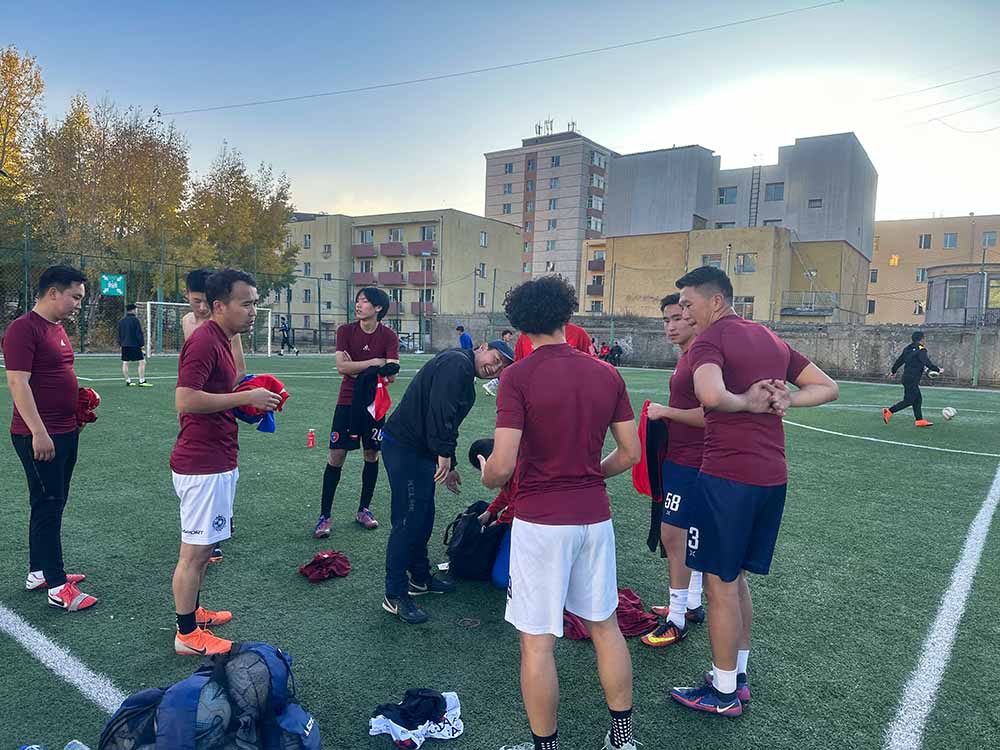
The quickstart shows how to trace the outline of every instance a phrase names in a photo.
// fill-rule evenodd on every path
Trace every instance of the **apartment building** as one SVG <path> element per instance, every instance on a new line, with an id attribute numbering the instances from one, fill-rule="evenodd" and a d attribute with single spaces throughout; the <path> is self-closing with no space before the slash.
<path id="1" fill-rule="evenodd" d="M 770 226 L 755 228 L 698 229 L 693 231 L 608 237 L 585 242 L 585 267 L 577 281 L 581 294 L 581 314 L 649 317 L 659 315 L 659 299 L 676 290 L 674 282 L 687 271 L 706 264 L 724 269 L 733 282 L 735 311 L 750 320 L 773 321 L 860 323 L 864 320 L 869 261 L 846 241 L 798 242 L 789 228 Z"/>
<path id="2" fill-rule="evenodd" d="M 295 213 L 287 226 L 287 242 L 301 247 L 295 283 L 269 301 L 281 315 L 289 315 L 300 339 L 330 342 L 337 326 L 353 318 L 353 301 L 357 288 L 376 284 L 388 293 L 392 303 L 384 322 L 408 339 L 429 330 L 428 318 L 436 313 L 459 314 L 488 312 L 500 306 L 505 292 L 521 281 L 522 230 L 517 226 L 452 209 L 358 216 Z"/>
<path id="3" fill-rule="evenodd" d="M 926 323 L 946 323 L 962 324 L 975 319 L 975 311 L 983 309 L 984 299 L 988 313 L 1000 309 L 1000 271 L 996 266 L 1000 259 L 997 237 L 1000 232 L 1000 215 L 969 215 L 956 217 L 936 217 L 876 222 L 868 290 L 866 322 L 870 324 L 893 324 L 920 325 Z M 984 287 L 982 275 L 984 262 L 987 272 Z"/>

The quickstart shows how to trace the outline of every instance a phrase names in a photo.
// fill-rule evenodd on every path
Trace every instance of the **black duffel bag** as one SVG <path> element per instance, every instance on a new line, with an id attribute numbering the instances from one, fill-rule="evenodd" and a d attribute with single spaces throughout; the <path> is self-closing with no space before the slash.
<path id="1" fill-rule="evenodd" d="M 449 561 L 449 573 L 455 577 L 472 580 L 490 580 L 492 569 L 506 526 L 495 524 L 482 526 L 477 518 L 488 508 L 488 503 L 477 500 L 456 517 L 446 528 L 443 541 L 446 547 Z"/>

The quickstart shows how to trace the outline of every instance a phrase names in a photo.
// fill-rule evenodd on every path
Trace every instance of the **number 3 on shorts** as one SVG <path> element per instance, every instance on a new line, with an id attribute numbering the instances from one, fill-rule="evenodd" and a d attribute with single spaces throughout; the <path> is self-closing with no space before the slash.
<path id="1" fill-rule="evenodd" d="M 699 546 L 699 529 L 696 527 L 690 527 L 688 531 L 688 548 L 693 551 L 697 550 Z"/>

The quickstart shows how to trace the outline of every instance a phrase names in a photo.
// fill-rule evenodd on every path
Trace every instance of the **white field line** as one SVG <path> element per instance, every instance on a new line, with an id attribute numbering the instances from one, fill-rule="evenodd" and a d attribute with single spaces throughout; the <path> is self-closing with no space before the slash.
<path id="1" fill-rule="evenodd" d="M 996 458 L 1000 458 L 1000 454 L 953 449 L 923 445 L 849 434 L 803 424 L 783 419 L 784 424 L 793 426 L 808 430 L 841 437 L 871 442 L 915 448 L 940 452 Z"/>
<path id="2" fill-rule="evenodd" d="M 974 580 L 993 517 L 1000 499 L 1000 467 L 998 467 L 992 486 L 983 504 L 970 526 L 961 555 L 953 570 L 950 584 L 943 596 L 935 619 L 924 643 L 920 658 L 905 688 L 895 717 L 886 729 L 884 750 L 916 750 L 921 747 L 924 729 L 935 703 L 938 690 L 950 658 L 957 632 Z"/>
<path id="3" fill-rule="evenodd" d="M 832 409 L 839 409 L 866 408 L 880 409 L 885 408 L 885 404 L 848 404 L 837 402 L 833 402 L 823 405 L 819 408 Z M 1000 411 L 996 410 L 973 409 L 971 408 L 963 407 L 958 411 L 989 414 L 1000 414 Z M 928 406 L 924 403 L 924 407 L 929 409 L 936 408 L 936 406 Z"/>
<path id="4" fill-rule="evenodd" d="M 55 674 L 76 688 L 88 699 L 108 713 L 114 713 L 127 696 L 116 687 L 108 677 L 91 670 L 68 651 L 47 637 L 10 609 L 0 604 L 0 630 L 11 636 L 36 659 Z"/>

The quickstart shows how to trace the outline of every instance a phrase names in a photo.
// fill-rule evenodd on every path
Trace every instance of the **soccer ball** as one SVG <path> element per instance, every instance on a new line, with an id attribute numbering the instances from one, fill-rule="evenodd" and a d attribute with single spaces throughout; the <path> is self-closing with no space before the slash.
<path id="1" fill-rule="evenodd" d="M 950 420 L 956 417 L 958 413 L 956 409 L 952 407 L 945 407 L 942 411 L 942 415 L 945 420 Z"/>
<path id="2" fill-rule="evenodd" d="M 229 724 L 232 714 L 232 709 L 225 689 L 215 681 L 208 681 L 201 691 L 197 708 L 195 728 L 196 750 L 220 750 L 225 740 L 225 732 Z"/>
<path id="3" fill-rule="evenodd" d="M 251 716 L 254 720 L 258 720 L 267 706 L 270 695 L 271 676 L 266 663 L 259 655 L 251 651 L 243 651 L 230 659 L 225 668 L 229 684 L 229 691 L 236 717 Z"/>
<path id="4" fill-rule="evenodd" d="M 939 371 L 927 370 L 927 374 L 930 379 L 935 379 L 939 378 L 942 373 Z"/>

